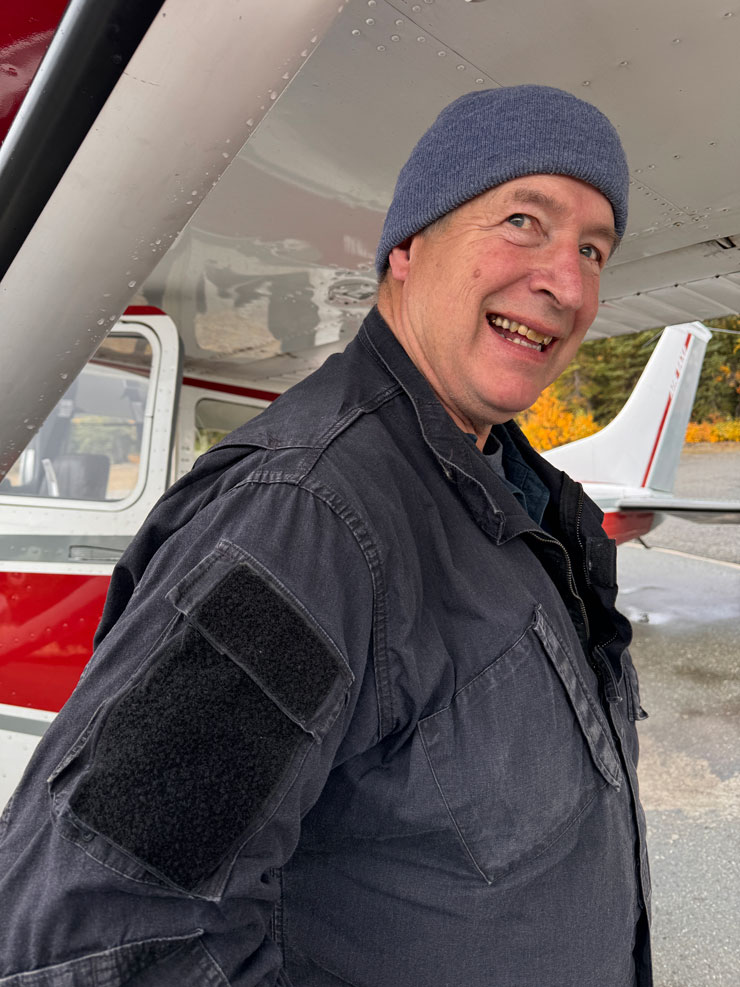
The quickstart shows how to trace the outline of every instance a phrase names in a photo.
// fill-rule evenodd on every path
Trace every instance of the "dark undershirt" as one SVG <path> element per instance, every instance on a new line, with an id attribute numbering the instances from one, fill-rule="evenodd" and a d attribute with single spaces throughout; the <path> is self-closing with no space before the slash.
<path id="1" fill-rule="evenodd" d="M 493 426 L 483 454 L 493 471 L 498 475 L 515 498 L 536 524 L 542 525 L 543 516 L 549 500 L 549 492 L 545 484 L 525 462 L 503 426 Z M 470 435 L 471 440 L 476 441 L 476 436 Z"/>

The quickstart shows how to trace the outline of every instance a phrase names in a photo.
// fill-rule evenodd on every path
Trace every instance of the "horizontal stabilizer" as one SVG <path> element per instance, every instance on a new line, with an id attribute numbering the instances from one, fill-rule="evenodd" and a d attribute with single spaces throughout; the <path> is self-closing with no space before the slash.
<path id="1" fill-rule="evenodd" d="M 718 501 L 668 497 L 664 498 L 653 497 L 637 498 L 624 498 L 618 502 L 617 509 L 621 512 L 635 511 L 642 512 L 646 511 L 680 517 L 684 519 L 699 523 L 723 524 L 740 523 L 740 501 Z"/>

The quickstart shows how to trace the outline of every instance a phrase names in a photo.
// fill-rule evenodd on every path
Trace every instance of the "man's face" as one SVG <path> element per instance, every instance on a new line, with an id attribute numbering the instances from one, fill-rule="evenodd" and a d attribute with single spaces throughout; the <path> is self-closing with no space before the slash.
<path id="1" fill-rule="evenodd" d="M 570 177 L 537 175 L 511 180 L 479 196 L 450 213 L 439 225 L 421 233 L 390 253 L 392 303 L 383 310 L 404 347 L 458 425 L 477 434 L 527 408 L 571 361 L 597 312 L 600 274 L 616 242 L 611 204 L 596 188 Z"/>

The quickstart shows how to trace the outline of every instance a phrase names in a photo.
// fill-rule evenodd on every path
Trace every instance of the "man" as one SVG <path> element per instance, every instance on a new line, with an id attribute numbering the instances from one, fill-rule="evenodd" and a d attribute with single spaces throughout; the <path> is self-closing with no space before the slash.
<path id="1" fill-rule="evenodd" d="M 566 93 L 540 86 L 471 93 L 444 110 L 402 170 L 378 250 L 379 302 L 348 349 L 210 452 L 164 497 L 117 568 L 91 661 L 75 694 L 50 729 L 4 818 L 0 858 L 2 985 L 264 985 L 390 987 L 644 987 L 651 984 L 647 927 L 649 883 L 635 769 L 640 708 L 626 622 L 615 610 L 615 548 L 602 534 L 599 512 L 579 486 L 538 458 L 512 421 L 571 360 L 597 310 L 600 272 L 625 229 L 628 174 L 618 136 L 598 110 Z"/>

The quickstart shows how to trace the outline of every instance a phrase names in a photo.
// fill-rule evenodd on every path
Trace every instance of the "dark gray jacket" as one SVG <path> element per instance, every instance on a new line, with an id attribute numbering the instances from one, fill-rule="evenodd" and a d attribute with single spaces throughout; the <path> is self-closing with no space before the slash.
<path id="1" fill-rule="evenodd" d="M 349 348 L 207 454 L 160 502 L 115 571 L 93 657 L 75 694 L 50 728 L 0 825 L 0 979 L 1 987 L 121 987 L 291 984 L 295 987 L 650 987 L 646 913 L 649 891 L 643 816 L 637 799 L 635 719 L 642 715 L 629 652 L 629 625 L 615 610 L 615 548 L 601 532 L 600 513 L 577 485 L 539 458 L 513 424 L 505 428 L 551 492 L 543 530 L 530 519 L 473 444 L 452 422 L 375 310 Z"/>

